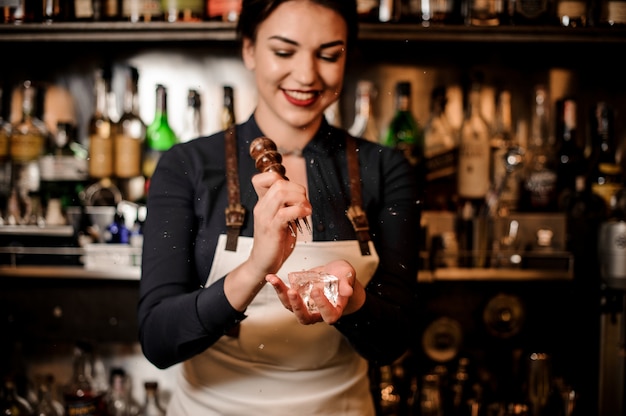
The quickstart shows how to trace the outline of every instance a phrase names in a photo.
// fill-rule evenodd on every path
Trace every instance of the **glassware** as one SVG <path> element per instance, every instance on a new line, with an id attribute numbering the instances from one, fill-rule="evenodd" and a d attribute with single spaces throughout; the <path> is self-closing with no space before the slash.
<path id="1" fill-rule="evenodd" d="M 360 80 L 357 84 L 355 107 L 355 118 L 353 124 L 348 130 L 350 134 L 356 137 L 362 137 L 373 142 L 380 142 L 380 134 L 376 119 L 373 110 L 373 102 L 376 92 L 373 82 L 368 80 Z"/>
<path id="2" fill-rule="evenodd" d="M 180 136 L 181 143 L 200 137 L 202 130 L 201 100 L 200 93 L 194 89 L 189 89 L 187 99 L 187 105 L 184 116 L 184 129 Z"/>
<path id="3" fill-rule="evenodd" d="M 178 143 L 178 138 L 168 122 L 167 101 L 167 88 L 163 85 L 159 83 L 156 87 L 156 101 L 155 116 L 153 122 L 147 127 L 143 163 L 143 173 L 146 178 L 146 189 L 149 189 L 149 181 L 157 165 L 160 158 L 161 154 L 170 149 L 174 144 Z"/>
<path id="4" fill-rule="evenodd" d="M 154 381 L 148 381 L 144 383 L 145 393 L 145 400 L 140 410 L 139 416 L 165 416 L 166 412 L 160 403 L 158 387 L 158 383 Z"/>

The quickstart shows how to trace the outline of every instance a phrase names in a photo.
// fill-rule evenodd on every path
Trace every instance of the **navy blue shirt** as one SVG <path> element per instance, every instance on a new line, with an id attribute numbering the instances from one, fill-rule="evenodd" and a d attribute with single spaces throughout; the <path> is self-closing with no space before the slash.
<path id="1" fill-rule="evenodd" d="M 203 287 L 211 268 L 219 234 L 226 234 L 225 211 L 228 201 L 225 161 L 224 131 L 174 146 L 162 156 L 151 180 L 147 204 L 138 313 L 140 332 L 139 337 L 145 356 L 157 367 L 166 368 L 204 351 L 246 317 L 230 305 L 223 292 L 223 278 L 207 288 Z M 391 362 L 405 351 L 415 330 L 413 326 L 417 292 L 417 276 L 419 252 L 419 205 L 413 169 L 400 152 L 363 139 L 358 140 L 363 206 L 368 218 L 371 236 L 380 259 L 380 265 L 366 289 L 366 302 L 359 311 L 343 317 L 334 325 L 364 358 L 380 364 Z M 356 240 L 355 233 L 345 213 L 350 204 L 350 189 L 345 150 L 346 131 L 330 126 L 325 120 L 316 135 L 302 151 L 306 164 L 309 198 L 312 205 L 313 241 Z M 258 173 L 249 152 L 250 141 L 263 135 L 252 115 L 249 120 L 237 126 L 238 161 L 241 201 L 247 215 L 240 235 L 253 236 L 253 211 L 257 198 L 250 178 Z"/>

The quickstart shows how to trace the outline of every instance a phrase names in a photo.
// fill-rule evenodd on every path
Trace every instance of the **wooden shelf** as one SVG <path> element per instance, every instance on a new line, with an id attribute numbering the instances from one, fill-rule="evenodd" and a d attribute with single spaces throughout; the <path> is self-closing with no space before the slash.
<path id="1" fill-rule="evenodd" d="M 218 22 L 178 23 L 157 22 L 143 23 L 117 22 L 81 22 L 79 23 L 60 23 L 44 24 L 36 23 L 16 25 L 0 24 L 0 43 L 17 42 L 72 42 L 76 43 L 89 42 L 158 42 L 162 43 L 214 41 L 221 42 L 236 42 L 235 24 Z M 403 41 L 473 43 L 521 43 L 626 44 L 626 28 L 609 27 L 605 28 L 569 28 L 553 26 L 520 26 L 474 27 L 458 25 L 424 27 L 418 24 L 390 24 L 361 23 L 359 37 L 362 42 L 394 42 Z"/>

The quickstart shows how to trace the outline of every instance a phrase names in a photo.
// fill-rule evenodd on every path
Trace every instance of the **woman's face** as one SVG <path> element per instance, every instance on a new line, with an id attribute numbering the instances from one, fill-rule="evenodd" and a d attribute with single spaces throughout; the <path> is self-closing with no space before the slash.
<path id="1" fill-rule="evenodd" d="M 265 125 L 270 125 L 297 128 L 317 127 L 321 120 L 324 110 L 338 98 L 342 87 L 346 57 L 347 31 L 346 23 L 339 14 L 332 10 L 305 0 L 291 0 L 280 5 L 258 28 L 256 44 L 249 39 L 243 39 L 243 59 L 247 68 L 254 71 L 259 95 L 256 111 L 257 120 L 263 120 Z"/>

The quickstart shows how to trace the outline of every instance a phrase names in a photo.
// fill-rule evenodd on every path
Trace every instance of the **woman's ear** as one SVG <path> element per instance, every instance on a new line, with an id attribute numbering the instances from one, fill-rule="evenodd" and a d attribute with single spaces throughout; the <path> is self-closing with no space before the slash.
<path id="1" fill-rule="evenodd" d="M 244 64 L 248 70 L 255 70 L 256 64 L 254 55 L 255 49 L 255 45 L 253 41 L 249 38 L 244 38 L 242 45 L 242 56 Z"/>

